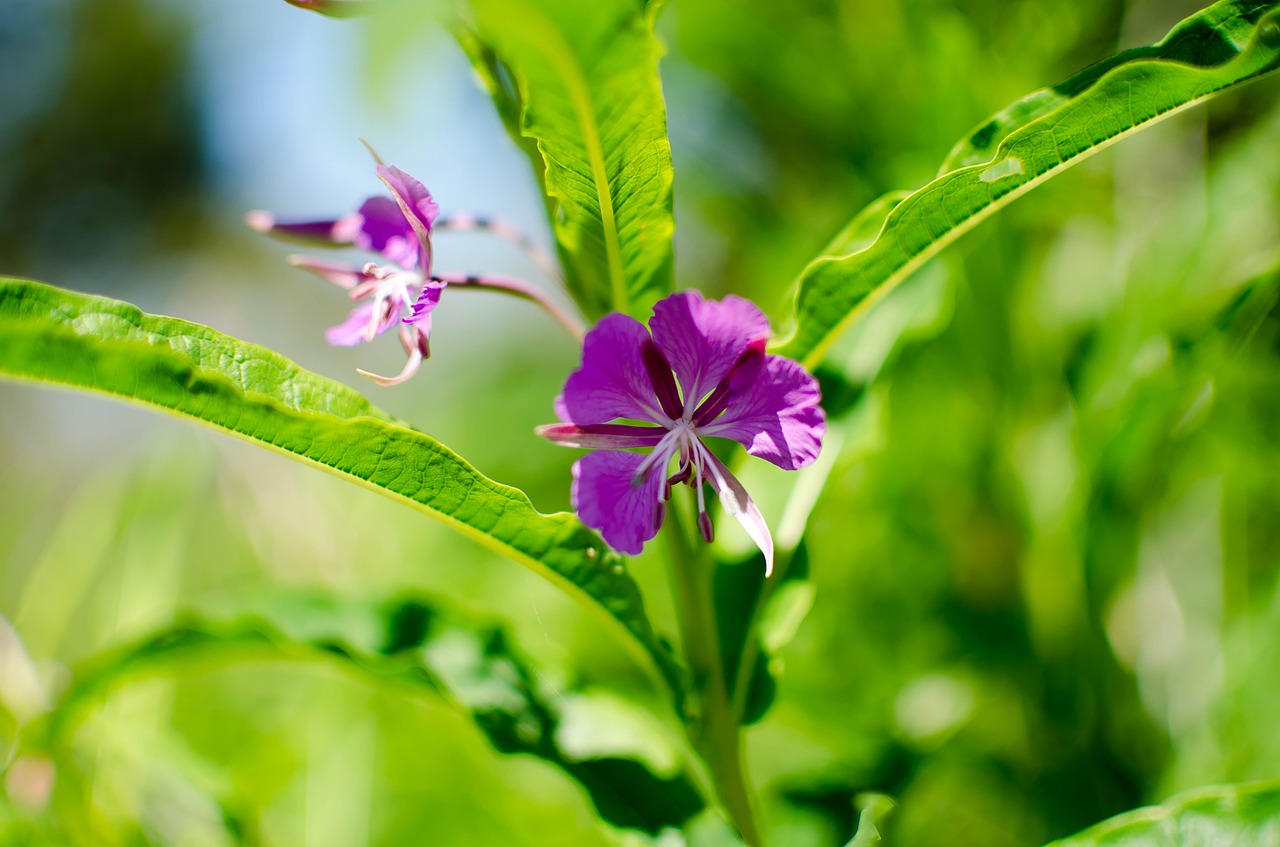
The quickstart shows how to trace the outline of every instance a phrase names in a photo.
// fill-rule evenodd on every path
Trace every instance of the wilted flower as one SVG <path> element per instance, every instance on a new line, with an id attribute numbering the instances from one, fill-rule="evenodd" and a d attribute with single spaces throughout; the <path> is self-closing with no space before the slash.
<path id="1" fill-rule="evenodd" d="M 585 524 L 601 531 L 606 541 L 622 552 L 634 554 L 659 531 L 674 484 L 687 483 L 696 490 L 699 529 L 708 543 L 714 534 L 705 503 L 704 484 L 718 493 L 725 509 L 739 521 L 764 554 L 767 574 L 772 571 L 773 543 L 763 517 L 739 481 L 702 441 L 709 436 L 738 440 L 750 453 L 791 471 L 816 460 L 826 426 L 817 381 L 798 362 L 763 352 L 769 331 L 767 319 L 753 303 L 732 295 L 721 301 L 706 300 L 696 292 L 680 292 L 657 302 L 648 330 L 634 318 L 616 313 L 606 316 L 586 335 L 581 367 L 570 376 L 555 406 L 562 423 L 539 428 L 540 434 L 562 445 L 596 450 L 574 463 L 573 505 Z M 629 452 L 629 448 L 653 448 L 648 454 Z M 619 419 L 653 424 L 612 423 Z"/>
<path id="2" fill-rule="evenodd" d="M 403 371 L 395 377 L 384 377 L 360 371 L 383 385 L 395 384 L 409 378 L 429 354 L 430 315 L 447 283 L 432 277 L 431 228 L 440 210 L 424 185 L 401 169 L 379 165 L 376 172 L 392 195 L 371 197 L 354 213 L 337 219 L 303 222 L 279 222 L 269 213 L 258 211 L 245 216 L 249 226 L 263 233 L 325 246 L 354 246 L 378 254 L 390 264 L 371 262 L 359 267 L 301 256 L 290 257 L 290 262 L 350 291 L 351 298 L 359 303 L 343 323 L 325 333 L 331 344 L 348 346 L 368 341 L 396 325 L 401 325 L 401 339 L 409 356 Z"/>

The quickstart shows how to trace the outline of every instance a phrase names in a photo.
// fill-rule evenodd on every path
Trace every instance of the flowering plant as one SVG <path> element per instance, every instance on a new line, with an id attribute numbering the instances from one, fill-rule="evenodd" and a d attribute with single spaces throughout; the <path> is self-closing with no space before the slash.
<path id="1" fill-rule="evenodd" d="M 571 375 L 555 407 L 564 423 L 542 427 L 540 433 L 558 444 L 599 450 L 574 463 L 573 504 L 586 525 L 601 530 L 606 541 L 622 552 L 636 554 L 658 533 L 674 484 L 686 483 L 696 492 L 698 529 L 707 543 L 714 539 L 713 525 L 704 498 L 704 484 L 717 492 L 728 513 L 741 523 L 764 555 L 766 577 L 773 568 L 773 542 L 763 518 L 739 481 L 701 440 L 709 436 L 735 439 L 751 453 L 790 471 L 809 465 L 818 457 L 824 425 L 818 382 L 795 361 L 763 352 L 768 333 L 767 319 L 752 303 L 732 296 L 721 302 L 706 301 L 695 292 L 672 295 L 655 304 L 651 335 L 633 319 L 621 314 L 607 316 L 586 336 L 582 367 Z M 611 424 L 614 419 L 640 419 L 652 425 Z M 623 451 L 628 448 L 653 448 L 647 457 Z M 668 477 L 667 470 L 674 460 L 677 471 Z"/>
<path id="2" fill-rule="evenodd" d="M 1280 786 L 1270 746 L 1242 744 L 1207 766 L 1194 755 L 1231 734 L 1211 721 L 1214 708 L 1232 719 L 1258 684 L 1257 715 L 1274 703 L 1268 650 L 1236 652 L 1226 618 L 1257 632 L 1254 581 L 1274 549 L 1272 480 L 1255 456 L 1276 452 L 1263 430 L 1273 368 L 1275 180 L 1253 167 L 1274 142 L 1263 118 L 1227 164 L 1190 179 L 1205 231 L 1150 247 L 1147 230 L 1091 269 L 1174 255 L 1159 277 L 1198 283 L 1080 305 L 1094 228 L 1063 212 L 1053 250 L 1008 248 L 1054 288 L 1010 296 L 983 287 L 1016 274 L 974 247 L 973 262 L 924 266 L 969 229 L 1077 162 L 1185 108 L 1265 77 L 1280 69 L 1280 2 L 1221 0 L 1177 25 L 1166 39 L 1119 53 L 1005 107 L 956 143 L 935 178 L 853 209 L 848 198 L 882 178 L 827 176 L 859 143 L 821 154 L 832 134 L 804 131 L 786 69 L 812 60 L 796 52 L 761 79 L 757 47 L 714 43 L 723 3 L 690 4 L 677 11 L 709 66 L 724 49 L 745 63 L 723 81 L 758 95 L 760 139 L 784 125 L 772 153 L 788 203 L 710 202 L 690 230 L 739 229 L 734 248 L 676 270 L 672 156 L 656 26 L 664 3 L 627 0 L 468 0 L 448 22 L 542 192 L 547 237 L 461 210 L 409 157 L 373 167 L 385 190 L 346 215 L 296 220 L 250 211 L 248 227 L 277 239 L 362 254 L 350 261 L 301 255 L 287 261 L 346 292 L 354 306 L 324 337 L 343 349 L 398 335 L 406 360 L 394 377 L 360 370 L 391 398 L 426 397 L 459 432 L 483 417 L 475 444 L 519 457 L 504 469 L 531 493 L 496 481 L 435 437 L 273 351 L 198 324 L 17 278 L 0 279 L 0 375 L 114 396 L 218 429 L 387 496 L 476 542 L 456 549 L 418 523 L 370 530 L 333 506 L 276 526 L 277 498 L 251 485 L 239 519 L 302 545 L 320 575 L 317 592 L 291 591 L 285 567 L 248 589 L 228 579 L 217 599 L 178 597 L 163 621 L 114 628 L 104 649 L 59 654 L 47 621 L 78 617 L 41 611 L 81 579 L 44 575 L 0 621 L 0 722 L 4 769 L 0 837 L 18 843 L 291 843 L 443 839 L 444 800 L 385 838 L 420 780 L 356 774 L 371 795 L 359 834 L 329 829 L 315 768 L 304 777 L 305 837 L 278 836 L 269 804 L 292 793 L 256 775 L 292 758 L 270 744 L 233 768 L 234 745 L 189 731 L 202 755 L 129 756 L 92 734 L 119 712 L 109 698 L 166 663 L 185 668 L 211 656 L 334 662 L 376 690 L 357 711 L 305 730 L 304 744 L 336 749 L 334 771 L 349 777 L 346 737 L 386 731 L 371 715 L 420 697 L 454 721 L 431 737 L 446 745 L 459 725 L 494 752 L 477 771 L 546 775 L 501 789 L 528 802 L 489 837 L 490 797 L 465 814 L 466 842 L 735 845 L 974 844 L 1040 844 L 1191 782 L 1231 783 L 1105 822 L 1060 845 L 1203 843 L 1272 844 L 1280 816 Z M 519 275 L 452 266 L 444 240 L 464 229 L 509 241 L 524 253 Z M 409 777 L 447 773 L 459 792 L 481 777 L 451 776 L 468 754 L 413 749 L 424 729 L 400 712 L 390 717 Z M 287 0 L 290 7 L 406 28 L 412 11 L 384 0 Z M 499 292 L 543 313 L 519 334 L 462 295 Z M 500 390 L 473 384 L 463 365 L 496 348 L 518 359 Z M 514 562 L 570 597 L 548 626 Z M 175 713 L 226 708 L 186 677 L 171 683 Z M 1176 569 L 1209 534 L 1221 549 L 1205 555 L 1225 588 Z M 393 593 L 373 598 L 326 581 L 345 567 Z M 148 772 L 127 790 L 85 768 L 86 760 Z M 1249 457 L 1186 476 L 1187 456 L 1221 456 L 1228 441 Z M 794 251 L 840 217 L 849 221 L 810 262 Z M 424 595 L 408 549 L 454 597 Z M 71 548 L 93 548 L 97 523 L 77 517 Z M 1235 401 L 1249 427 L 1215 420 L 1214 403 Z M 824 164 L 819 179 L 787 158 L 795 145 Z M 196 535 L 214 523 L 202 514 L 161 537 Z M 941 334 L 952 319 L 957 330 L 912 359 L 910 342 Z M 758 236 L 799 213 L 787 244 Z M 1039 369 L 1053 375 L 1020 396 L 1018 374 Z M 477 621 L 475 605 L 502 609 L 510 622 Z M 132 499 L 94 495 L 85 516 Z M 895 356 L 925 376 L 893 382 Z M 554 325 L 572 342 L 558 351 L 540 335 Z M 966 322 L 1022 309 L 1009 326 Z M 531 630 L 551 658 L 515 646 Z M 477 328 L 463 340 L 446 337 L 452 321 Z M 269 734 L 256 713 L 235 732 Z M 704 167 L 721 176 L 738 165 L 728 156 Z M 1010 240 L 1040 244 L 1038 222 Z M 887 471 L 866 459 L 883 451 L 898 457 Z M 1112 164 L 1116 183 L 1147 172 Z M 151 506 L 160 513 L 176 496 L 167 487 Z M 1184 646 L 1213 627 L 1202 654 Z M 789 289 L 774 277 L 782 265 L 797 277 Z M 1206 271 L 1212 241 L 1227 257 Z M 1245 208 L 1227 221 L 1205 212 Z"/>

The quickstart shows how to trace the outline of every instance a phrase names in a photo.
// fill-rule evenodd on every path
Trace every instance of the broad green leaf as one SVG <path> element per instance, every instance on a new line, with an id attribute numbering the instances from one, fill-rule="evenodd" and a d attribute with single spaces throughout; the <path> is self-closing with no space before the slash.
<path id="1" fill-rule="evenodd" d="M 590 317 L 617 310 L 644 318 L 653 302 L 673 289 L 672 165 L 657 65 L 661 50 L 651 28 L 659 3 L 646 10 L 633 0 L 599 0 L 590 4 L 569 0 L 471 0 L 475 21 L 459 36 L 507 124 L 539 170 L 570 292 Z"/>
<path id="2" fill-rule="evenodd" d="M 383 603 L 336 597 L 331 594 L 289 594 L 258 601 L 252 610 L 235 614 L 191 616 L 166 629 L 90 662 L 80 669 L 45 727 L 46 744 L 53 746 L 105 692 L 137 676 L 190 666 L 194 659 L 238 662 L 260 657 L 333 661 L 397 692 L 441 701 L 475 724 L 495 749 L 504 754 L 530 754 L 553 764 L 584 787 L 603 818 L 614 825 L 656 834 L 665 827 L 680 827 L 705 804 L 686 775 L 659 776 L 634 759 L 613 756 L 578 758 L 564 751 L 557 737 L 563 719 L 554 703 L 564 692 L 545 692 L 539 689 L 538 676 L 499 627 L 461 619 L 426 597 L 400 597 Z"/>
<path id="3" fill-rule="evenodd" d="M 1253 847 L 1280 847 L 1280 781 L 1248 785 L 1207 788 L 1176 796 L 1161 806 L 1139 809 L 1116 817 L 1069 838 L 1054 842 L 1050 847 L 1221 847 L 1226 844 Z"/>
<path id="4" fill-rule="evenodd" d="M 0 375 L 88 390 L 152 407 L 223 431 L 356 482 L 440 520 L 491 549 L 524 564 L 572 594 L 616 632 L 647 669 L 656 669 L 674 692 L 679 692 L 679 669 L 646 618 L 640 591 L 617 556 L 570 513 L 540 514 L 522 492 L 488 479 L 439 442 L 387 416 L 350 388 L 311 373 L 271 351 L 182 320 L 150 315 L 120 301 L 64 291 L 35 282 L 0 279 Z"/>
<path id="5" fill-rule="evenodd" d="M 1280 68 L 1280 3 L 1251 0 L 1220 2 L 1181 23 L 1159 44 L 1123 52 L 1080 73 L 1055 87 L 1031 94 L 984 123 L 952 151 L 939 177 L 911 195 L 894 194 L 876 202 L 873 213 L 860 215 L 831 251 L 812 262 L 800 276 L 795 331 L 777 351 L 815 367 L 835 338 L 882 296 L 940 250 L 999 209 L 1047 179 L 1134 132 L 1214 95 Z M 882 215 L 877 237 L 868 246 L 863 243 L 874 219 Z"/>

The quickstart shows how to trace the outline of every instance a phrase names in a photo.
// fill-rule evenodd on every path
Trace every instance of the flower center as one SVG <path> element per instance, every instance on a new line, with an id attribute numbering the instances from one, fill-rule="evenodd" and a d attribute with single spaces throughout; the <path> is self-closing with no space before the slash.
<path id="1" fill-rule="evenodd" d="M 655 472 L 666 473 L 673 458 L 679 457 L 677 471 L 667 478 L 659 491 L 655 507 L 656 523 L 661 526 L 665 513 L 665 503 L 672 497 L 674 486 L 682 483 L 687 484 L 696 492 L 699 531 L 709 544 L 714 535 L 706 504 L 705 485 L 710 482 L 707 448 L 699 441 L 696 423 L 678 418 L 670 423 L 668 431 L 651 453 L 638 468 L 632 484 L 639 487 Z"/>
<path id="2" fill-rule="evenodd" d="M 415 301 L 425 282 L 424 276 L 416 271 L 381 266 L 370 261 L 361 270 L 366 279 L 353 288 L 350 295 L 353 300 L 372 299 L 370 318 L 365 334 L 367 340 L 372 340 L 381 327 L 407 312 Z"/>

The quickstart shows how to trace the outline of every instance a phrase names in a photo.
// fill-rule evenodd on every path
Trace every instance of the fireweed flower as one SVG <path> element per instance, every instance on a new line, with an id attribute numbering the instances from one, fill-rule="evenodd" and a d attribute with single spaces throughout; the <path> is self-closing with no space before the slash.
<path id="1" fill-rule="evenodd" d="M 581 367 L 570 376 L 555 406 L 562 423 L 539 427 L 540 434 L 561 445 L 595 450 L 574 463 L 572 502 L 585 524 L 601 531 L 608 544 L 625 553 L 635 554 L 659 531 L 674 484 L 686 483 L 696 490 L 699 531 L 709 543 L 714 535 L 706 507 L 704 485 L 717 492 L 725 509 L 739 521 L 764 554 L 767 574 L 772 571 L 773 543 L 763 517 L 741 484 L 703 442 L 710 436 L 740 441 L 750 453 L 791 471 L 812 463 L 818 455 L 826 425 L 817 381 L 798 362 L 763 352 L 769 332 L 768 320 L 753 303 L 734 295 L 717 302 L 692 291 L 674 294 L 657 303 L 648 329 L 631 317 L 618 313 L 607 315 L 586 335 Z M 653 448 L 647 454 L 630 452 L 630 448 Z M 648 423 L 613 423 L 619 419 Z"/>
<path id="2" fill-rule="evenodd" d="M 311 10 L 332 17 L 352 17 L 369 11 L 372 6 L 372 0 L 286 0 L 287 3 L 296 7 Z"/>
<path id="3" fill-rule="evenodd" d="M 368 341 L 398 324 L 408 359 L 402 373 L 391 378 L 360 371 L 382 385 L 392 385 L 410 378 L 429 354 L 430 314 L 448 283 L 431 275 L 432 254 L 431 231 L 440 209 L 424 185 L 401 169 L 379 164 L 376 173 L 392 194 L 368 198 L 356 212 L 334 220 L 281 223 L 267 212 L 249 212 L 245 221 L 255 230 L 283 238 L 327 246 L 354 246 L 378 254 L 385 263 L 370 262 L 359 267 L 301 256 L 290 257 L 290 262 L 350 291 L 351 299 L 358 302 L 346 321 L 328 330 L 325 337 L 334 345 L 349 346 Z"/>

